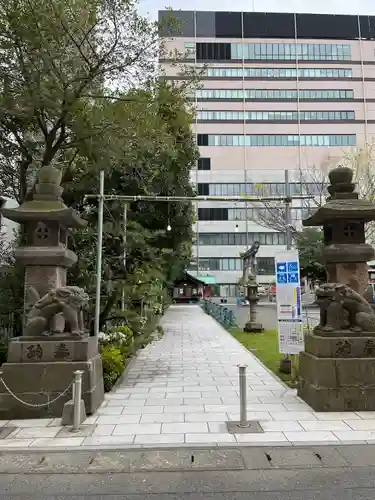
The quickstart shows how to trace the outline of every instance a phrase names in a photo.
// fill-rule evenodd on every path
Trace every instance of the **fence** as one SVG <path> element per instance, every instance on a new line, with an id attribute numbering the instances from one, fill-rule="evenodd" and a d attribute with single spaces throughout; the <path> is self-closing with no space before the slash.
<path id="1" fill-rule="evenodd" d="M 17 319 L 15 315 L 11 314 L 12 315 L 8 315 L 0 316 L 0 341 L 7 342 L 11 338 L 20 335 L 19 325 L 17 323 Z"/>
<path id="2" fill-rule="evenodd" d="M 236 321 L 234 313 L 229 309 L 219 304 L 206 300 L 200 302 L 203 310 L 226 328 L 236 325 Z"/>

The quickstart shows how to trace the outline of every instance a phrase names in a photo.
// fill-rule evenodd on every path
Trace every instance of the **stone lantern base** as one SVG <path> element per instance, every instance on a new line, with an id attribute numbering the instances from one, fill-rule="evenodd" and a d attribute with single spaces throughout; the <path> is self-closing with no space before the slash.
<path id="1" fill-rule="evenodd" d="M 251 321 L 248 321 L 245 325 L 243 331 L 247 333 L 262 333 L 264 330 L 263 325 L 260 323 L 255 322 Z"/>
<path id="2" fill-rule="evenodd" d="M 356 333 L 350 331 L 346 332 L 316 332 L 305 337 L 305 351 L 300 354 L 299 368 L 300 372 L 300 383 L 298 391 L 298 395 L 316 411 L 375 411 L 375 334 L 364 334 L 360 336 Z"/>
<path id="3" fill-rule="evenodd" d="M 61 336 L 45 337 L 23 337 L 12 339 L 9 344 L 8 357 L 7 361 L 1 368 L 3 380 L 11 391 L 20 399 L 33 405 L 39 405 L 53 400 L 66 390 L 73 379 L 73 372 L 77 370 L 83 370 L 82 383 L 82 397 L 84 401 L 87 414 L 93 414 L 104 400 L 104 394 L 102 362 L 98 349 L 97 338 L 91 337 L 75 340 L 62 334 Z M 64 404 L 72 399 L 72 387 L 61 397 L 47 406 L 27 406 L 17 401 L 9 392 L 0 380 L 0 419 L 14 419 L 62 417 Z"/>

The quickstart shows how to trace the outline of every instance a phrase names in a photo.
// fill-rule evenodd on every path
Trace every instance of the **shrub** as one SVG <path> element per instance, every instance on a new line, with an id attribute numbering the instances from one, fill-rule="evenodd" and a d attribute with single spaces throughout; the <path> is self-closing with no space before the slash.
<path id="1" fill-rule="evenodd" d="M 125 359 L 119 347 L 108 345 L 103 345 L 100 349 L 102 360 L 103 365 L 103 369 L 104 387 L 106 392 L 110 391 L 116 382 L 122 374 L 124 370 L 126 363 Z"/>
<path id="2" fill-rule="evenodd" d="M 117 326 L 111 328 L 105 332 L 100 332 L 98 337 L 100 345 L 105 346 L 113 346 L 118 348 L 125 359 L 133 355 L 133 333 L 131 329 L 127 326 Z"/>

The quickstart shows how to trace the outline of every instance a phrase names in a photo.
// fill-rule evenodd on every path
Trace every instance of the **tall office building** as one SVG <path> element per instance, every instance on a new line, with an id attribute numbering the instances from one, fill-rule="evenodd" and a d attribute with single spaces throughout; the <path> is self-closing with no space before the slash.
<path id="1" fill-rule="evenodd" d="M 285 193 L 285 170 L 289 171 L 292 194 L 307 192 L 319 195 L 322 187 L 308 174 L 331 161 L 338 161 L 349 149 L 362 146 L 373 141 L 375 133 L 375 17 L 361 16 L 231 12 L 209 12 L 177 11 L 172 14 L 181 21 L 178 34 L 163 33 L 168 52 L 176 50 L 183 54 L 184 64 L 197 67 L 203 74 L 200 87 L 192 96 L 197 112 L 194 127 L 201 157 L 191 175 L 192 182 L 196 183 L 200 195 L 281 195 Z M 274 255 L 279 250 L 285 248 L 285 232 L 276 222 L 282 211 L 269 206 L 261 209 L 242 203 L 221 203 L 203 202 L 198 208 L 196 259 L 200 275 L 209 274 L 215 277 L 220 295 L 234 296 L 242 266 L 240 255 L 254 240 L 260 242 L 257 264 L 260 283 L 274 280 Z M 179 67 L 172 64 L 172 55 L 160 61 L 169 80 L 181 80 Z M 303 216 L 305 205 L 301 200 L 293 200 L 293 217 L 297 220 Z M 171 14 L 160 10 L 159 19 Z M 259 224 L 266 216 L 270 223 Z"/>

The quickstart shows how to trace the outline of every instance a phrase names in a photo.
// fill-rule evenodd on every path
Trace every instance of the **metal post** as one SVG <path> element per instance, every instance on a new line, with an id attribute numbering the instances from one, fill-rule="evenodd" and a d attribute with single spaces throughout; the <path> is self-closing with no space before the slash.
<path id="1" fill-rule="evenodd" d="M 248 427 L 247 418 L 247 396 L 246 375 L 246 371 L 247 365 L 238 365 L 239 371 L 239 380 L 240 402 L 240 420 L 239 427 Z"/>
<path id="2" fill-rule="evenodd" d="M 126 272 L 127 254 L 127 203 L 125 203 L 123 215 L 123 244 L 124 248 L 123 255 L 123 264 L 124 272 Z M 121 307 L 123 312 L 125 309 L 125 289 L 123 286 L 122 294 Z"/>
<path id="3" fill-rule="evenodd" d="M 292 224 L 291 201 L 291 192 L 289 178 L 289 174 L 288 170 L 285 170 L 285 192 L 286 196 L 285 207 L 285 212 L 286 234 L 287 250 L 292 250 Z M 291 364 L 291 377 L 293 382 L 297 381 L 298 373 L 298 356 L 294 354 L 290 354 Z"/>
<path id="4" fill-rule="evenodd" d="M 285 202 L 285 214 L 286 234 L 287 250 L 291 250 L 292 246 L 292 229 L 291 198 L 291 192 L 289 178 L 289 174 L 288 170 L 285 170 L 285 193 L 286 197 Z"/>
<path id="5" fill-rule="evenodd" d="M 72 431 L 77 432 L 81 423 L 81 407 L 82 385 L 82 376 L 84 372 L 80 370 L 74 372 L 75 379 L 73 386 L 73 427 Z"/>
<path id="6" fill-rule="evenodd" d="M 94 333 L 97 337 L 99 333 L 100 319 L 100 308 L 101 290 L 102 268 L 102 252 L 103 230 L 103 220 L 104 198 L 104 172 L 103 169 L 100 173 L 99 198 L 98 209 L 98 222 L 97 235 L 96 276 L 96 292 L 95 315 L 95 320 Z"/>

